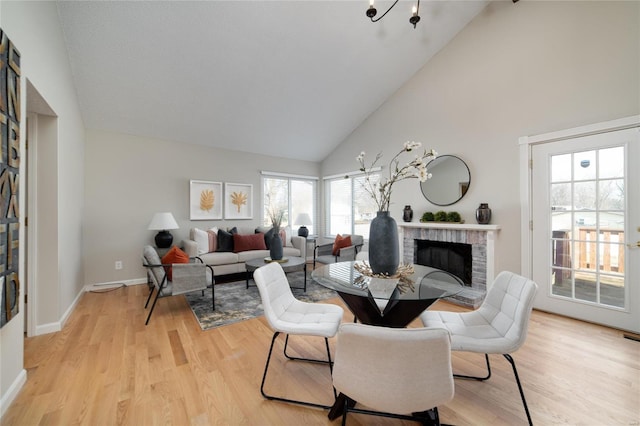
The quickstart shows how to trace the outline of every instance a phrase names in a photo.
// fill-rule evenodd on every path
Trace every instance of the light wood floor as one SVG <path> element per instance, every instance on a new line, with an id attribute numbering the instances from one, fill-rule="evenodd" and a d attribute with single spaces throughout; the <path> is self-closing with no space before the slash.
<path id="1" fill-rule="evenodd" d="M 133 286 L 106 293 L 85 293 L 62 332 L 25 339 L 25 367 L 28 372 L 28 381 L 1 421 L 1 425 L 152 425 L 161 424 L 184 425 L 328 425 L 326 411 L 269 401 L 262 398 L 259 389 L 263 367 L 272 334 L 263 317 L 208 331 L 202 331 L 183 297 L 160 299 L 149 326 L 144 327 L 145 313 L 143 306 L 147 293 L 145 286 Z M 640 420 L 640 343 L 623 338 L 622 332 L 540 312 L 533 313 L 526 345 L 514 355 L 535 425 L 638 425 Z M 510 366 L 502 356 L 492 355 L 493 376 L 487 383 L 457 380 L 455 400 L 440 408 L 441 421 L 459 425 L 526 425 L 526 419 Z M 269 391 L 330 403 L 332 398 L 330 377 L 326 366 L 295 362 L 281 362 L 282 337 L 268 386 Z M 479 372 L 484 360 L 479 354 L 453 353 L 454 371 L 465 373 Z M 314 356 L 322 356 L 322 339 L 293 337 L 290 343 L 294 352 Z M 348 425 L 406 424 L 397 420 L 350 415 Z M 461 310 L 457 306 L 440 302 L 430 309 Z M 352 321 L 352 316 L 346 313 L 344 321 Z"/>

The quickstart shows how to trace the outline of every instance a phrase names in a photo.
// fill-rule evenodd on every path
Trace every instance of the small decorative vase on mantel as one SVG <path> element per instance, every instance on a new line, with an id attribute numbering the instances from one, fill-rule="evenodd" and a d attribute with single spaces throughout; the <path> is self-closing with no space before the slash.
<path id="1" fill-rule="evenodd" d="M 413 211 L 410 205 L 406 205 L 404 208 L 403 213 L 403 221 L 406 222 L 411 222 L 413 218 Z"/>
<path id="2" fill-rule="evenodd" d="M 481 203 L 477 210 L 476 211 L 476 219 L 478 224 L 489 224 L 491 219 L 491 210 L 488 205 L 488 203 Z"/>
<path id="3" fill-rule="evenodd" d="M 269 248 L 270 252 L 270 256 L 272 260 L 281 260 L 283 257 L 283 244 L 282 240 L 280 236 L 279 228 L 272 228 L 272 233 Z"/>
<path id="4" fill-rule="evenodd" d="M 399 262 L 399 248 L 398 231 L 396 222 L 390 215 L 389 211 L 378 211 L 376 216 L 372 221 L 370 225 L 369 244 L 369 263 L 373 273 L 380 274 L 392 275 L 396 273 Z"/>

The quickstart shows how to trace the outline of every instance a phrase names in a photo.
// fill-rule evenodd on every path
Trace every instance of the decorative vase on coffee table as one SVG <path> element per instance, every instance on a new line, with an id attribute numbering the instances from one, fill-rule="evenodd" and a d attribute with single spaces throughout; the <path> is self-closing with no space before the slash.
<path id="1" fill-rule="evenodd" d="M 376 216 L 372 221 L 370 225 L 369 244 L 369 263 L 373 273 L 378 274 L 385 274 L 392 275 L 396 273 L 399 262 L 398 230 L 396 222 L 390 215 L 389 211 L 378 211 Z"/>
<path id="2" fill-rule="evenodd" d="M 279 229 L 273 227 L 269 248 L 270 252 L 270 256 L 272 260 L 281 260 L 283 257 L 283 243 L 281 238 L 279 234 Z"/>

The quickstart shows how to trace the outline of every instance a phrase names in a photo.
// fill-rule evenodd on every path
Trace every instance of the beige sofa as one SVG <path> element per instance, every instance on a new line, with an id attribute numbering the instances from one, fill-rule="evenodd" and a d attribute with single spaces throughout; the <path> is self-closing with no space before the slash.
<path id="1" fill-rule="evenodd" d="M 246 272 L 245 265 L 245 261 L 252 259 L 270 257 L 269 249 L 265 250 L 227 251 L 210 251 L 210 243 L 206 244 L 202 233 L 203 229 L 192 228 L 190 231 L 190 238 L 182 241 L 183 249 L 191 258 L 196 256 L 202 259 L 204 263 L 213 267 L 215 276 Z M 286 240 L 283 249 L 284 257 L 301 257 L 306 259 L 306 238 L 292 234 L 288 228 L 285 228 Z M 255 234 L 256 228 L 242 227 L 237 227 L 237 234 L 250 236 Z M 211 236 L 218 229 L 213 229 L 203 231 Z M 270 228 L 258 227 L 257 230 L 261 232 L 266 232 Z M 219 229 L 223 229 L 228 230 L 219 226 Z"/>

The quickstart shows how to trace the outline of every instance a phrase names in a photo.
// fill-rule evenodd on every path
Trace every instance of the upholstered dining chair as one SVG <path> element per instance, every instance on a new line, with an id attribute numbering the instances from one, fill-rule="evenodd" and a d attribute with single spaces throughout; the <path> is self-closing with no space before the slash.
<path id="1" fill-rule="evenodd" d="M 148 325 L 150 319 L 156 304 L 158 298 L 178 295 L 200 290 L 204 291 L 210 284 L 212 289 L 212 309 L 215 309 L 214 278 L 213 269 L 209 266 L 196 259 L 191 259 L 191 263 L 162 264 L 161 260 L 156 250 L 152 246 L 148 245 L 143 248 L 143 265 L 148 271 L 148 276 L 152 285 L 149 295 L 145 304 L 146 309 L 155 291 L 156 295 L 144 325 Z M 172 271 L 171 279 L 166 268 L 170 267 Z"/>
<path id="2" fill-rule="evenodd" d="M 282 268 L 278 262 L 272 262 L 257 269 L 254 273 L 254 278 L 260 294 L 266 319 L 274 332 L 265 366 L 260 390 L 263 396 L 268 399 L 299 404 L 321 408 L 329 408 L 329 406 L 318 403 L 291 399 L 267 394 L 264 389 L 271 358 L 275 341 L 282 332 L 286 335 L 283 353 L 288 360 L 328 363 L 330 372 L 333 366 L 329 345 L 328 338 L 335 336 L 343 316 L 343 309 L 337 305 L 320 303 L 308 303 L 297 300 L 292 293 L 289 283 Z M 287 352 L 287 348 L 290 335 L 301 335 L 316 336 L 324 338 L 327 355 L 327 360 L 311 359 L 290 356 Z"/>
<path id="3" fill-rule="evenodd" d="M 344 407 L 342 425 L 345 425 L 348 412 L 353 412 L 419 421 L 425 424 L 439 424 L 438 406 L 446 403 L 454 398 L 454 384 L 451 366 L 451 351 L 449 334 L 445 329 L 431 328 L 390 328 L 351 323 L 343 323 L 338 331 L 333 378 L 334 386 L 344 399 Z M 368 408 L 356 408 L 355 402 Z"/>
<path id="4" fill-rule="evenodd" d="M 477 310 L 470 312 L 451 312 L 428 310 L 422 313 L 420 319 L 425 327 L 438 327 L 447 329 L 451 334 L 451 349 L 455 351 L 463 351 L 481 353 L 485 354 L 487 370 L 487 375 L 483 377 L 457 375 L 453 377 L 483 381 L 489 379 L 491 375 L 490 363 L 488 354 L 501 354 L 510 362 L 514 374 L 528 421 L 531 426 L 532 421 L 514 359 L 510 354 L 516 351 L 524 344 L 526 337 L 535 294 L 538 286 L 534 281 L 508 271 L 502 271 L 497 277 L 488 291 L 484 301 Z"/>

